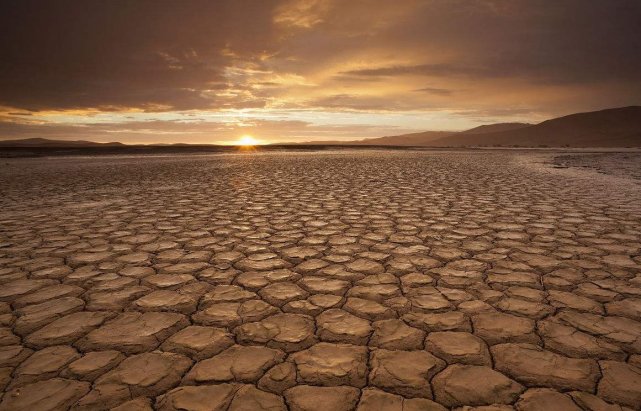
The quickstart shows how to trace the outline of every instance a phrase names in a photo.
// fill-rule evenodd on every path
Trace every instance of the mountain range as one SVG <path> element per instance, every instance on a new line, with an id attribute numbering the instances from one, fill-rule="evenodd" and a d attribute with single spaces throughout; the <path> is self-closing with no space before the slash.
<path id="1" fill-rule="evenodd" d="M 83 140 L 57 140 L 42 138 L 31 138 L 27 139 L 5 140 L 0 140 L 0 147 L 22 147 L 26 148 L 33 147 L 48 147 L 52 148 L 69 147 L 115 147 L 126 146 L 125 144 L 118 142 L 101 143 Z"/>
<path id="2" fill-rule="evenodd" d="M 438 131 L 429 131 L 407 134 L 347 141 L 311 141 L 299 143 L 277 144 L 281 145 L 335 145 L 358 146 L 407 146 L 446 147 L 477 146 L 561 147 L 641 147 L 641 106 L 630 106 L 568 115 L 544 121 L 538 124 L 520 123 L 500 123 L 484 125 L 460 132 Z M 81 140 L 71 141 L 40 138 L 0 141 L 0 147 L 50 147 L 54 148 L 65 147 L 118 147 L 126 145 L 120 142 L 100 143 Z M 185 143 L 178 143 L 171 146 L 193 146 Z"/>
<path id="3" fill-rule="evenodd" d="M 522 123 L 503 123 L 489 124 L 458 132 L 431 131 L 350 141 L 311 141 L 299 144 L 325 144 L 442 147 L 485 146 L 556 147 L 641 147 L 641 106 L 631 106 L 574 114 L 556 118 L 536 124 Z"/>
<path id="4" fill-rule="evenodd" d="M 622 108 L 608 109 L 599 111 L 574 114 L 553 119 L 532 125 L 526 124 L 512 128 L 502 130 L 493 125 L 483 130 L 474 129 L 432 140 L 426 145 L 445 146 L 544 146 L 557 147 L 561 146 L 580 147 L 616 147 L 641 146 L 641 106 L 632 106 Z"/>
<path id="5" fill-rule="evenodd" d="M 470 146 L 510 146 L 533 147 L 547 146 L 552 147 L 641 147 L 641 105 L 573 114 L 544 121 L 538 124 L 520 123 L 500 123 L 485 125 L 459 132 L 430 131 L 345 142 L 331 141 L 300 143 L 309 144 L 379 145 L 402 146 L 453 147 Z"/>

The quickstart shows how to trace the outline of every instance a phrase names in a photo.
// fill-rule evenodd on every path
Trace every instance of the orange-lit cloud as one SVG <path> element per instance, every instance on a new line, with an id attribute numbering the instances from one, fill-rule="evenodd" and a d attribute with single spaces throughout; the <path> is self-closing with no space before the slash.
<path id="1" fill-rule="evenodd" d="M 192 1 L 160 3 L 154 1 L 118 2 L 66 0 L 59 2 L 13 2 L 5 6 L 0 17 L 0 52 L 0 140 L 28 136 L 147 142 L 216 142 L 236 138 L 250 127 L 255 134 L 277 140 L 351 138 L 430 129 L 464 129 L 486 121 L 534 121 L 572 112 L 641 103 L 641 38 L 637 22 L 641 21 L 641 3 L 634 1 L 569 0 L 560 2 L 541 0 L 398 0 L 340 0 Z"/>

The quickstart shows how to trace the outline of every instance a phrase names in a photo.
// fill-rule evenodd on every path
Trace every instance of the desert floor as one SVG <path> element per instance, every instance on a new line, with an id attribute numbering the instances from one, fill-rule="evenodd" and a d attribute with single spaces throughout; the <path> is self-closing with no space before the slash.
<path id="1" fill-rule="evenodd" d="M 0 389 L 0 410 L 171 410 L 412 411 L 453 409 L 512 410 L 602 410 L 641 409 L 641 155 L 637 153 L 574 154 L 517 150 L 423 151 L 345 151 L 226 154 L 199 156 L 66 157 L 0 160 Z"/>

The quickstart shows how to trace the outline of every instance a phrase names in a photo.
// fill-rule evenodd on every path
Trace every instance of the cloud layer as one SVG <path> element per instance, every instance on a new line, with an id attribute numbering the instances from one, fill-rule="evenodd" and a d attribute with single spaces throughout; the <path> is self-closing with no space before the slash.
<path id="1" fill-rule="evenodd" d="M 136 121 L 127 118 L 133 113 L 146 113 L 150 132 L 142 140 L 159 135 L 158 141 L 192 141 L 195 120 L 212 141 L 228 139 L 217 136 L 224 128 L 239 132 L 251 122 L 252 132 L 277 138 L 284 123 L 298 125 L 300 132 L 282 135 L 283 139 L 314 137 L 367 137 L 400 130 L 463 128 L 481 122 L 512 120 L 534 121 L 565 113 L 641 103 L 641 3 L 635 0 L 476 0 L 396 0 L 258 0 L 183 1 L 179 2 L 72 0 L 45 2 L 27 0 L 5 3 L 0 18 L 0 139 L 32 134 L 35 126 L 41 134 L 88 138 L 105 131 L 131 140 L 127 132 Z M 224 120 L 199 117 L 188 123 L 181 117 L 191 113 L 220 113 Z M 110 113 L 112 121 L 96 125 L 89 115 Z M 335 113 L 359 113 L 350 121 L 332 122 Z M 389 116 L 388 128 L 368 119 L 375 116 Z M 276 120 L 270 120 L 270 113 L 278 113 Z"/>

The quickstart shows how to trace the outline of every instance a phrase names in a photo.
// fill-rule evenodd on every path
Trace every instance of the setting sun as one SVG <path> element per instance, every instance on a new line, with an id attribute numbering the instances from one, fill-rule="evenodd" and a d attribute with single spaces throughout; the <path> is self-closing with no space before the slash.
<path id="1" fill-rule="evenodd" d="M 238 145 L 245 146 L 250 146 L 259 145 L 262 143 L 251 135 L 243 135 L 238 141 Z"/>

